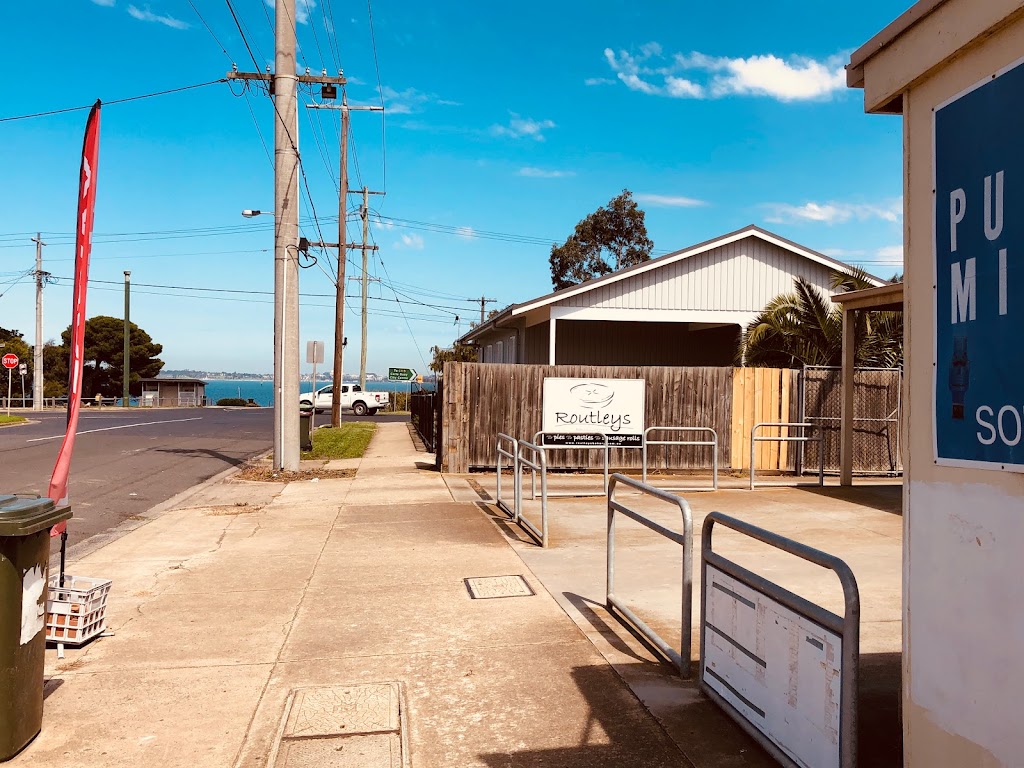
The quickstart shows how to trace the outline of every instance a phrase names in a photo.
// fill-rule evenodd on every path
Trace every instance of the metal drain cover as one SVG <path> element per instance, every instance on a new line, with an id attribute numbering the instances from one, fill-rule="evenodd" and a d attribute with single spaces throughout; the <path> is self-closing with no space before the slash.
<path id="1" fill-rule="evenodd" d="M 527 596 L 534 596 L 534 592 L 521 575 L 508 575 L 506 576 L 482 577 L 472 577 L 464 580 L 470 595 L 474 599 L 488 599 Z"/>
<path id="2" fill-rule="evenodd" d="M 401 687 L 398 683 L 308 687 L 298 689 L 289 694 L 278 739 L 268 764 L 272 768 L 304 768 L 309 765 L 336 768 L 401 768 L 406 765 L 403 728 L 404 710 Z"/>

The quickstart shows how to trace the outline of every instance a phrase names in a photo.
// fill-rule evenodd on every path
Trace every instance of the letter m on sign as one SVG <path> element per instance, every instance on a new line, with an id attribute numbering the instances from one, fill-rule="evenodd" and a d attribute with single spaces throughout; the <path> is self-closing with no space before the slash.
<path id="1" fill-rule="evenodd" d="M 977 298 L 976 293 L 976 262 L 974 258 L 966 259 L 964 271 L 961 273 L 961 265 L 958 261 L 951 265 L 951 284 L 950 288 L 951 300 L 951 324 L 976 319 Z"/>

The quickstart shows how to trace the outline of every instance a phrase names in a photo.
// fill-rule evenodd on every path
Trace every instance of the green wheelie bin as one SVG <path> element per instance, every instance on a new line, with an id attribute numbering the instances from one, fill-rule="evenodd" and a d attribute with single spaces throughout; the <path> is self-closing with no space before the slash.
<path id="1" fill-rule="evenodd" d="M 0 762 L 8 760 L 22 750 L 41 730 L 43 706 L 46 604 L 51 527 L 71 517 L 70 506 L 58 506 L 50 498 L 21 498 L 10 495 L 0 495 Z"/>
<path id="2" fill-rule="evenodd" d="M 312 406 L 306 407 L 305 404 L 300 404 L 300 428 L 299 432 L 300 448 L 303 451 L 312 451 L 313 447 L 312 440 L 312 421 L 314 410 Z"/>

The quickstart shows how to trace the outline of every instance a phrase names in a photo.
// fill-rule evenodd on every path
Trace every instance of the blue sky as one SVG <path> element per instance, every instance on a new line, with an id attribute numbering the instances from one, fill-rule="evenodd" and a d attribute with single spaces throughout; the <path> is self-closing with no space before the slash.
<path id="1" fill-rule="evenodd" d="M 369 371 L 399 366 L 424 370 L 430 345 L 448 345 L 480 311 L 468 298 L 485 295 L 503 306 L 549 292 L 548 249 L 571 233 L 577 221 L 628 187 L 644 210 L 657 255 L 754 223 L 887 278 L 902 269 L 901 120 L 863 114 L 861 92 L 846 89 L 842 68 L 850 53 L 909 6 L 909 0 L 867 0 L 854 6 L 797 0 L 648 3 L 625 2 L 481 4 L 378 1 L 364 2 L 298 0 L 299 67 L 345 71 L 351 104 L 386 104 L 387 115 L 353 112 L 349 184 L 387 192 L 371 198 L 371 233 L 380 250 L 370 261 Z M 133 272 L 132 318 L 165 347 L 162 357 L 170 368 L 269 372 L 272 368 L 272 219 L 242 219 L 241 209 L 273 209 L 273 134 L 272 107 L 266 95 L 220 84 L 103 108 L 92 280 L 88 313 L 122 316 L 122 270 Z M 15 3 L 7 11 L 7 57 L 20 65 L 0 112 L 7 117 L 111 100 L 217 80 L 235 63 L 244 72 L 255 66 L 224 1 L 188 0 L 65 0 L 61 4 Z M 78 162 L 86 111 L 0 123 L 5 156 L 0 194 L 0 325 L 34 335 L 34 287 L 19 275 L 34 266 L 33 232 L 44 232 L 44 268 L 61 278 L 71 276 Z M 311 239 L 337 239 L 338 113 L 300 108 L 299 141 L 310 197 L 303 188 L 302 231 Z M 332 252 L 302 272 L 301 338 L 332 340 Z M 260 68 L 273 61 L 273 0 L 232 0 Z M 47 287 L 45 336 L 57 338 L 70 320 L 70 280 Z M 358 371 L 359 317 L 346 312 L 346 372 Z M 350 309 L 358 310 L 357 285 L 350 284 Z M 348 222 L 349 240 L 359 239 L 359 222 Z M 350 253 L 349 276 L 357 274 L 358 253 Z"/>

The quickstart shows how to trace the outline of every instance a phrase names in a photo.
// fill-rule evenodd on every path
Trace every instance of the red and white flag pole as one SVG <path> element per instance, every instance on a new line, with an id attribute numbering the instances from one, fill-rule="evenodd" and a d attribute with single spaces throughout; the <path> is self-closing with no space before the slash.
<path id="1" fill-rule="evenodd" d="M 68 501 L 68 480 L 80 409 L 84 361 L 84 337 L 86 321 L 86 300 L 89 263 L 95 206 L 99 145 L 99 136 L 101 103 L 98 99 L 91 110 L 87 119 L 80 170 L 75 259 L 67 415 L 66 432 L 56 462 L 49 486 L 48 496 L 60 505 Z M 64 565 L 67 534 L 67 522 L 63 521 L 51 529 L 51 536 L 61 535 L 61 562 L 60 585 L 64 586 Z"/>

